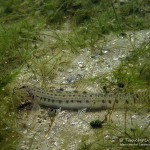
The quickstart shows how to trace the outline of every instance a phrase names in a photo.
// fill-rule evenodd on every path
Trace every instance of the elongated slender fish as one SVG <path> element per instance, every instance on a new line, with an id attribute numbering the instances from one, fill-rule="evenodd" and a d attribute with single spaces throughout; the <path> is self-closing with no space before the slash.
<path id="1" fill-rule="evenodd" d="M 134 93 L 115 93 L 117 94 L 111 93 L 96 93 L 78 92 L 74 91 L 74 92 L 63 91 L 57 90 L 59 91 L 53 90 L 43 90 L 45 89 L 29 86 L 24 86 L 19 89 L 26 89 L 26 90 L 29 94 L 31 96 L 38 102 L 38 104 L 50 107 L 57 108 L 74 109 L 88 108 L 91 109 L 97 109 L 116 108 L 124 108 L 129 106 L 130 105 L 135 105 L 141 103 L 145 101 L 149 103 L 150 101 L 150 93 L 147 91 L 139 92 L 132 94 Z"/>

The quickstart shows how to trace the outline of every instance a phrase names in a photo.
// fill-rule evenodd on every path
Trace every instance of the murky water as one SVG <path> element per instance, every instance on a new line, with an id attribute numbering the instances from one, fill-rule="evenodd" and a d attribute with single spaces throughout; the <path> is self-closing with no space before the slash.
<path id="1" fill-rule="evenodd" d="M 24 125 L 20 130 L 23 136 L 23 140 L 20 144 L 21 150 L 33 149 L 36 150 L 60 150 L 67 149 L 76 150 L 78 145 L 82 143 L 85 139 L 91 140 L 92 141 L 95 136 L 95 131 L 90 128 L 89 122 L 95 119 L 105 120 L 106 115 L 109 119 L 109 123 L 113 126 L 114 130 L 117 128 L 120 130 L 124 130 L 125 122 L 125 111 L 113 111 L 112 113 L 108 113 L 108 111 L 94 112 L 87 112 L 80 115 L 76 112 L 71 111 L 63 111 L 59 112 L 57 116 L 52 119 L 48 116 L 47 109 L 39 109 L 36 111 L 21 111 L 20 116 L 19 122 Z M 128 38 L 124 37 L 110 36 L 106 37 L 108 42 L 103 46 L 102 53 L 99 53 L 99 50 L 92 54 L 88 48 L 81 50 L 81 52 L 75 59 L 74 57 L 70 66 L 67 70 L 60 71 L 54 82 L 56 84 L 67 84 L 75 82 L 79 80 L 84 77 L 85 78 L 98 77 L 102 78 L 105 76 L 110 75 L 115 68 L 117 68 L 120 63 L 121 59 L 122 59 L 129 55 L 133 48 L 138 47 L 146 40 L 150 39 L 150 30 L 145 31 L 139 31 L 134 33 L 128 32 L 127 35 Z M 150 118 L 150 113 L 143 114 L 138 114 L 132 111 L 128 111 L 126 121 L 128 124 L 128 128 L 131 127 L 133 128 L 138 125 L 139 128 L 144 129 L 149 122 Z M 40 78 L 34 80 L 32 73 L 25 69 L 21 77 L 19 78 L 18 83 L 23 84 L 27 82 L 36 83 L 36 85 L 38 80 L 40 86 Z M 107 128 L 103 132 L 103 137 L 107 138 L 115 136 L 116 138 L 120 137 L 119 132 L 109 132 Z M 98 85 L 88 87 L 88 89 L 92 91 L 99 89 Z M 47 41 L 44 42 L 46 48 L 49 40 L 53 39 L 46 38 Z M 101 135 L 101 130 L 100 130 L 98 131 Z M 91 138 L 88 139 L 89 135 Z"/>

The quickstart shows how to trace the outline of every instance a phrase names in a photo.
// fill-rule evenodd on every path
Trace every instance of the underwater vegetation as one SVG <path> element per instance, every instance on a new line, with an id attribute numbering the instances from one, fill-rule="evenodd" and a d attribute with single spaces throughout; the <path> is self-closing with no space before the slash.
<path id="1" fill-rule="evenodd" d="M 31 45 L 32 44 L 38 40 L 38 31 L 34 27 L 36 23 L 35 19 L 34 22 L 30 22 L 26 19 L 21 16 L 20 17 L 18 12 L 14 11 L 19 9 L 18 8 L 14 6 L 17 2 L 18 6 L 20 1 L 14 1 L 16 2 L 14 5 L 12 0 L 10 3 L 5 1 L 1 1 L 0 4 L 0 148 L 1 150 L 16 149 L 16 147 L 18 143 L 18 141 L 21 136 L 18 132 L 17 130 L 16 113 L 17 115 L 16 109 L 17 105 L 21 102 L 19 100 L 13 97 L 12 90 L 13 90 L 11 85 L 16 79 L 16 78 L 20 73 L 20 71 L 24 64 L 27 64 L 27 60 L 31 59 L 31 54 L 36 48 Z M 33 16 L 32 19 L 34 19 Z"/>
<path id="2" fill-rule="evenodd" d="M 99 120 L 95 120 L 90 122 L 90 126 L 93 128 L 102 128 L 102 126 L 103 122 Z"/>
<path id="3" fill-rule="evenodd" d="M 100 39 L 103 44 L 105 41 L 105 36 L 111 34 L 126 36 L 126 31 L 133 31 L 149 29 L 150 25 L 149 18 L 150 8 L 150 4 L 149 0 L 131 0 L 127 1 L 99 0 L 89 0 L 85 1 L 81 0 L 33 0 L 9 0 L 11 1 L 1 0 L 0 3 L 0 146 L 1 150 L 15 150 L 21 137 L 17 129 L 17 107 L 21 102 L 12 93 L 14 84 L 22 69 L 25 65 L 36 74 L 40 75 L 44 85 L 47 80 L 52 80 L 56 77 L 58 66 L 63 62 L 65 67 L 68 65 L 72 58 L 66 61 L 62 61 L 62 57 L 66 57 L 61 54 L 61 49 L 69 49 L 69 52 L 75 54 L 80 53 L 80 49 L 88 47 L 94 53 L 97 49 Z M 133 51 L 126 58 L 122 60 L 120 66 L 113 72 L 113 82 L 120 87 L 125 89 L 130 92 L 136 91 L 136 89 L 149 89 L 150 83 L 150 48 L 149 41 L 145 41 L 139 48 L 135 48 L 133 44 Z M 38 53 L 37 44 L 41 42 L 40 36 L 40 32 L 46 28 L 53 29 L 63 29 L 63 24 L 68 21 L 70 25 L 70 32 L 59 35 L 54 32 L 56 42 L 53 46 L 53 52 L 51 52 L 50 62 L 51 66 L 44 60 L 37 62 L 31 67 L 29 62 L 34 62 L 35 54 Z M 101 144 L 103 137 L 98 133 L 96 133 L 97 137 L 93 143 L 87 144 L 89 137 L 83 137 L 83 143 L 79 147 L 80 150 L 94 150 L 98 149 L 97 145 L 105 147 L 108 143 Z M 130 138 L 141 137 L 149 138 L 146 133 L 148 126 L 143 130 L 139 129 L 138 127 L 134 129 L 127 129 L 128 135 L 122 132 L 122 136 L 126 136 Z M 101 122 L 96 120 L 91 123 L 94 127 L 101 127 Z M 40 55 L 47 55 L 47 51 L 41 51 Z M 111 147 L 115 143 L 110 143 Z M 115 125 L 112 129 L 116 130 Z M 112 130 L 109 125 L 108 129 Z"/>
<path id="4" fill-rule="evenodd" d="M 132 53 L 123 60 L 117 70 L 114 71 L 114 78 L 116 78 L 118 84 L 120 83 L 122 84 L 130 90 L 135 90 L 139 88 L 149 87 L 150 81 L 150 61 L 150 46 L 149 41 L 143 44 L 138 48 L 132 51 Z"/>

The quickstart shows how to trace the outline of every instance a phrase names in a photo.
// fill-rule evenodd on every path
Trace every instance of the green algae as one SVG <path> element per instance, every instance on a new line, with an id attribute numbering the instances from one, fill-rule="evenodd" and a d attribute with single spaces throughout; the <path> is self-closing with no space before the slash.
<path id="1" fill-rule="evenodd" d="M 98 42 L 101 38 L 101 42 L 105 42 L 105 36 L 113 32 L 113 34 L 123 34 L 125 31 L 146 29 L 150 26 L 148 21 L 149 17 L 148 7 L 149 3 L 148 0 L 143 1 L 141 0 L 133 0 L 116 7 L 112 1 L 98 0 L 90 0 L 86 1 L 76 0 L 70 1 L 72 0 L 33 1 L 35 0 L 22 1 L 16 0 L 18 1 L 0 1 L 0 20 L 1 24 L 0 29 L 0 93 L 1 96 L 0 100 L 0 146 L 2 150 L 12 149 L 16 149 L 20 136 L 18 132 L 16 124 L 16 108 L 19 101 L 13 97 L 11 91 L 16 78 L 20 74 L 20 70 L 26 64 L 35 76 L 39 75 L 43 81 L 43 85 L 46 84 L 47 80 L 51 80 L 55 79 L 58 70 L 66 67 L 74 55 L 69 55 L 71 58 L 66 60 L 61 58 L 65 55 L 57 55 L 57 49 L 69 49 L 69 53 L 79 53 L 80 49 L 88 47 L 93 51 L 97 49 Z M 136 89 L 149 88 L 150 79 L 149 56 L 150 51 L 148 43 L 144 43 L 138 50 L 136 49 L 124 60 L 122 62 L 118 69 L 114 71 L 114 80 L 117 79 L 117 83 L 112 84 L 124 85 L 127 90 L 132 91 Z M 53 45 L 55 53 L 49 53 L 57 57 L 50 57 L 50 63 L 46 60 L 42 60 L 39 62 L 34 62 L 33 58 L 35 59 L 33 54 L 37 53 L 37 47 L 35 43 L 39 41 L 39 34 L 38 30 L 44 29 L 46 25 L 54 28 L 52 29 L 62 29 L 62 24 L 67 20 L 71 20 L 70 22 L 72 30 L 69 34 L 55 35 L 57 42 Z M 110 146 L 115 145 L 115 143 L 101 143 L 103 136 L 89 144 L 85 143 L 88 137 L 82 140 L 82 145 L 80 149 L 92 149 L 96 150 L 100 146 L 106 148 L 106 146 L 110 144 Z M 148 138 L 149 137 L 144 135 L 148 127 L 145 127 L 145 130 L 141 130 L 136 128 L 128 133 L 131 135 L 136 135 L 137 138 L 139 132 L 141 136 Z M 107 82 L 107 79 L 102 81 L 97 78 L 86 79 L 85 83 L 90 82 Z M 58 67 L 61 63 L 66 65 Z M 47 55 L 47 51 L 43 56 Z M 144 61 L 140 61 L 142 57 Z M 34 64 L 30 66 L 30 62 Z M 42 52 L 40 52 L 40 58 Z M 97 143 L 96 146 L 93 144 Z M 45 26 L 43 26 L 44 22 Z M 142 65 L 138 64 L 142 63 Z"/>

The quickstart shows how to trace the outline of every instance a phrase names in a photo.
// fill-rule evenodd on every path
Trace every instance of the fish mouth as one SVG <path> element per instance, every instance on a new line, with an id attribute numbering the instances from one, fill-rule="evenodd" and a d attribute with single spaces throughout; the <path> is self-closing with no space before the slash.
<path id="1" fill-rule="evenodd" d="M 26 89 L 28 87 L 24 85 L 25 86 L 18 87 L 14 87 L 13 90 L 13 94 L 15 94 L 17 90 L 24 89 Z"/>

